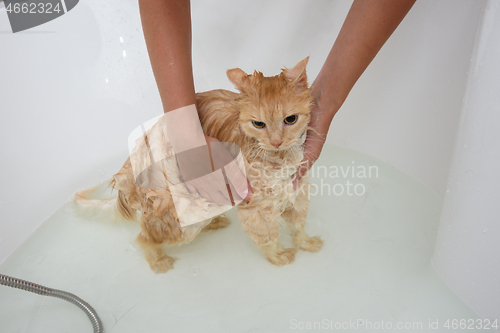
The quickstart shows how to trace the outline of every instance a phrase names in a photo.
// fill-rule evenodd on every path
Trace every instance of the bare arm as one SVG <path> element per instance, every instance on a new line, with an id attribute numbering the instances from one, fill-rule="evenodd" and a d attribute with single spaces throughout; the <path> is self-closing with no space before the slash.
<path id="1" fill-rule="evenodd" d="M 196 103 L 192 66 L 190 0 L 139 0 L 139 5 L 143 30 L 151 64 L 162 102 L 164 112 L 176 110 Z M 201 125 L 197 119 L 193 119 L 192 113 L 184 113 L 184 119 L 177 121 L 177 126 L 172 126 L 170 138 L 174 147 L 186 144 L 195 147 L 205 144 L 205 137 L 202 132 Z M 185 139 L 191 139 L 188 143 Z M 180 134 L 173 132 L 180 131 Z"/>
<path id="2" fill-rule="evenodd" d="M 196 110 L 196 97 L 195 93 L 192 66 L 190 0 L 139 0 L 139 5 L 143 29 L 147 47 L 153 71 L 162 101 L 164 112 L 171 112 L 165 124 L 170 142 L 176 154 L 180 172 L 184 179 L 191 179 L 184 184 L 192 194 L 198 193 L 210 201 L 224 205 L 231 204 L 230 191 L 229 186 L 219 179 L 212 179 L 210 158 L 215 159 L 227 159 L 229 152 L 219 148 L 214 156 L 207 144 L 219 141 L 204 134 Z M 236 202 L 237 194 L 242 198 L 250 198 L 251 190 L 244 175 L 236 169 L 225 175 L 237 191 L 231 195 Z M 209 178 L 200 179 L 192 175 L 199 175 L 200 168 Z M 197 147 L 207 147 L 206 155 L 204 150 L 193 150 Z"/>
<path id="3" fill-rule="evenodd" d="M 314 98 L 315 105 L 311 112 L 311 119 L 310 126 L 318 132 L 309 131 L 305 149 L 304 166 L 299 170 L 296 185 L 302 174 L 318 159 L 326 138 L 332 119 L 344 102 L 354 85 L 384 44 L 406 15 L 416 0 L 355 0 L 352 5 L 336 40 L 320 72 L 312 85 L 312 94 Z"/>
<path id="4" fill-rule="evenodd" d="M 145 38 L 151 63 L 162 101 L 165 112 L 196 103 L 194 84 L 193 79 L 191 51 L 191 33 L 190 0 L 139 0 L 141 19 Z"/>

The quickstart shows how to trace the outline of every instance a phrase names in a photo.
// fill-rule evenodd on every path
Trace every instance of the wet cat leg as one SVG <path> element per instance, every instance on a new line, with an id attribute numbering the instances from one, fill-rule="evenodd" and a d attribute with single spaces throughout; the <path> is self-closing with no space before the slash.
<path id="1" fill-rule="evenodd" d="M 168 239 L 169 243 L 176 239 L 180 242 L 182 235 L 179 233 L 174 233 L 167 227 L 167 225 L 154 216 L 146 212 L 142 214 L 140 222 L 141 228 L 141 232 L 137 238 L 137 241 L 144 253 L 145 257 L 149 264 L 151 269 L 156 273 L 162 273 L 173 268 L 173 264 L 175 259 L 165 254 L 162 246 Z"/>
<path id="2" fill-rule="evenodd" d="M 147 237 L 141 232 L 137 238 L 137 241 L 144 253 L 145 257 L 149 264 L 151 269 L 156 273 L 162 273 L 172 269 L 175 259 L 165 254 L 161 243 L 156 243 L 149 241 Z"/>
<path id="3" fill-rule="evenodd" d="M 290 263 L 294 261 L 297 250 L 294 248 L 283 248 L 279 240 L 279 236 L 277 238 L 261 247 L 263 253 L 266 258 L 273 264 L 277 266 L 282 266 Z"/>
<path id="4" fill-rule="evenodd" d="M 265 211 L 261 211 L 257 208 L 240 208 L 238 212 L 243 228 L 253 241 L 256 246 L 261 248 L 262 252 L 268 261 L 277 266 L 280 266 L 291 263 L 295 259 L 296 249 L 292 248 L 284 248 L 280 243 L 279 234 L 279 230 L 283 222 L 282 217 L 274 214 L 265 214 Z"/>
<path id="5" fill-rule="evenodd" d="M 282 215 L 292 233 L 294 243 L 296 247 L 306 251 L 315 252 L 319 251 L 324 243 L 319 236 L 310 237 L 304 230 L 305 224 L 305 217 L 306 219 L 309 203 L 307 193 L 300 193 L 297 197 L 293 206 L 285 211 Z"/>

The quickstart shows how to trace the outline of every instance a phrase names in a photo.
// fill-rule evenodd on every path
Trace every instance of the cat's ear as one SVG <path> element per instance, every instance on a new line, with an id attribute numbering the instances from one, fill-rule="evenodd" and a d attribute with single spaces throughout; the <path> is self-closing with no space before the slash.
<path id="1" fill-rule="evenodd" d="M 228 69 L 226 73 L 228 78 L 235 86 L 239 91 L 243 91 L 246 85 L 247 80 L 249 75 L 242 70 L 238 68 L 233 68 L 235 69 Z"/>
<path id="2" fill-rule="evenodd" d="M 283 71 L 285 78 L 291 82 L 296 85 L 298 93 L 304 91 L 308 86 L 307 79 L 306 68 L 309 58 L 310 57 L 306 57 L 306 58 L 302 60 L 293 67 L 289 69 L 285 68 Z"/>

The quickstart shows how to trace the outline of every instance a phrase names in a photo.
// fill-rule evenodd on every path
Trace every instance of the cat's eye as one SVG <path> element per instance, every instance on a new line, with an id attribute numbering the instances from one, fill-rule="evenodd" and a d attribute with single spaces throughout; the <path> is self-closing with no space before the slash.
<path id="1" fill-rule="evenodd" d="M 290 125 L 295 123 L 297 121 L 298 117 L 297 115 L 293 115 L 286 117 L 284 120 L 285 124 L 286 124 Z"/>
<path id="2" fill-rule="evenodd" d="M 265 127 L 265 123 L 263 122 L 256 121 L 252 121 L 253 125 L 257 128 L 263 128 Z"/>

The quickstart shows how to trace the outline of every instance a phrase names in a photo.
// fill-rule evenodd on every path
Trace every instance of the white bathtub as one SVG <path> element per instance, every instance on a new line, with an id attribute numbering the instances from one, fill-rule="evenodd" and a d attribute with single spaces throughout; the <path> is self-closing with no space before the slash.
<path id="1" fill-rule="evenodd" d="M 499 113 L 500 66 L 497 60 L 500 55 L 500 12 L 498 1 L 441 1 L 419 0 L 358 82 L 332 124 L 328 140 L 332 144 L 357 150 L 387 162 L 420 181 L 444 201 L 437 244 L 432 262 L 446 283 L 483 318 L 500 319 L 500 229 L 499 196 L 495 186 L 500 184 Z M 58 19 L 24 32 L 11 34 L 5 9 L 0 7 L 0 76 L 2 83 L 0 98 L 3 121 L 0 174 L 0 264 L 45 220 L 78 190 L 109 178 L 119 167 L 119 159 L 127 150 L 127 137 L 132 129 L 161 112 L 161 105 L 147 55 L 136 1 L 106 1 L 82 0 L 74 9 Z M 311 82 L 319 71 L 348 11 L 351 1 L 256 1 L 199 1 L 192 2 L 195 85 L 198 91 L 220 88 L 233 89 L 225 75 L 226 68 L 239 67 L 248 72 L 256 69 L 273 76 L 284 66 L 290 66 L 310 55 L 308 73 Z"/>

